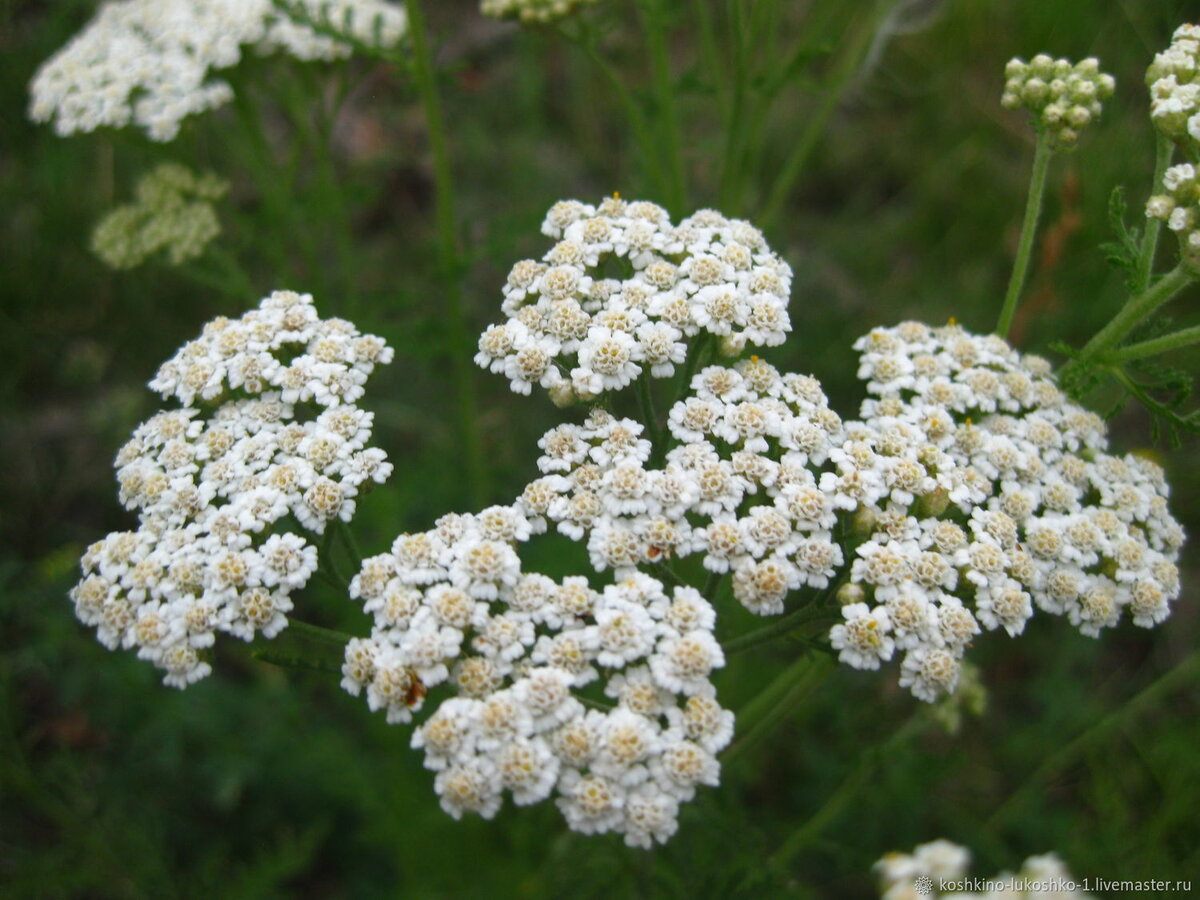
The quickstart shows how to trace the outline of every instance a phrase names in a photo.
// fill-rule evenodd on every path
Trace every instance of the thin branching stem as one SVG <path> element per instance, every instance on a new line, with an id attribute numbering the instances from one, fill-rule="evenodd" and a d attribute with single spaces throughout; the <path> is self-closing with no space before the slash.
<path id="1" fill-rule="evenodd" d="M 289 632 L 327 643 L 343 646 L 353 639 L 353 635 L 300 620 L 289 616 L 287 629 Z"/>
<path id="2" fill-rule="evenodd" d="M 725 765 L 738 758 L 763 740 L 777 727 L 791 717 L 808 696 L 814 687 L 828 675 L 832 668 L 832 660 L 822 654 L 808 653 L 791 665 L 757 697 L 752 700 L 738 717 L 741 736 L 720 755 Z"/>
<path id="3" fill-rule="evenodd" d="M 1027 275 L 1038 223 L 1041 212 L 1049 163 L 1053 153 L 1048 132 L 1039 128 L 1036 139 L 1034 158 L 1025 211 L 1016 257 L 995 333 L 1002 337 L 1007 337 L 1012 324 Z"/>
<path id="4" fill-rule="evenodd" d="M 342 572 L 335 559 L 334 550 L 336 525 L 332 523 L 327 523 L 319 555 L 319 561 L 325 565 L 328 572 L 332 577 L 336 585 L 340 587 L 343 593 L 347 593 L 349 589 L 349 580 Z"/>
<path id="5" fill-rule="evenodd" d="M 890 14 L 896 0 L 879 0 L 846 43 L 829 83 L 823 88 L 816 108 L 808 118 L 807 125 L 790 152 L 772 186 L 761 214 L 757 219 L 761 227 L 768 228 L 775 222 L 818 142 L 824 134 L 829 121 L 853 83 L 880 26 Z"/>
<path id="6" fill-rule="evenodd" d="M 808 623 L 828 619 L 840 618 L 840 610 L 814 603 L 800 608 L 778 619 L 771 624 L 728 640 L 723 645 L 724 652 L 728 655 L 743 652 L 786 635 Z"/>
<path id="7" fill-rule="evenodd" d="M 361 569 L 364 558 L 362 554 L 357 541 L 348 523 L 340 521 L 338 521 L 336 526 L 343 543 L 347 551 L 350 555 L 354 570 L 357 571 Z"/>
<path id="8" fill-rule="evenodd" d="M 1134 291 L 1143 291 L 1150 285 L 1162 221 L 1151 216 L 1147 221 L 1140 248 Z M 1154 174 L 1151 191 L 1161 190 L 1163 176 L 1170 164 L 1174 151 L 1174 141 L 1156 129 L 1156 154 Z"/>
<path id="9" fill-rule="evenodd" d="M 279 178 L 280 168 L 273 150 L 265 135 L 265 124 L 261 109 L 252 97 L 252 91 L 247 87 L 235 92 L 233 105 L 236 117 L 250 149 L 248 160 L 253 171 L 253 182 L 258 189 L 267 213 L 280 233 L 293 235 L 306 264 L 315 269 L 315 255 L 311 232 L 299 219 L 298 209 L 289 197 L 294 188 L 294 169 L 287 167 L 288 178 Z M 277 275 L 292 276 L 293 261 L 286 249 L 279 241 L 265 241 L 274 263 L 282 270 Z"/>
<path id="10" fill-rule="evenodd" d="M 647 367 L 640 377 L 635 380 L 635 391 L 641 417 L 647 429 L 652 448 L 652 458 L 659 461 L 665 452 L 662 429 L 655 407 L 650 382 L 651 376 Z"/>
<path id="11" fill-rule="evenodd" d="M 784 873 L 789 861 L 799 852 L 810 844 L 845 808 L 865 785 L 878 768 L 902 746 L 912 740 L 929 727 L 932 720 L 922 709 L 916 713 L 901 727 L 880 744 L 862 753 L 857 762 L 841 783 L 814 814 L 806 818 L 804 822 L 780 847 L 767 861 L 767 865 L 774 873 Z"/>
<path id="12" fill-rule="evenodd" d="M 702 595 L 711 602 L 715 602 L 716 594 L 725 573 L 714 571 L 709 574 L 702 591 Z"/>
<path id="13" fill-rule="evenodd" d="M 747 59 L 744 21 L 742 13 L 743 5 L 739 0 L 734 0 L 727 5 L 731 35 L 732 57 L 731 74 L 732 90 L 720 92 L 722 96 L 729 95 L 725 125 L 726 139 L 722 159 L 720 193 L 722 208 L 732 215 L 740 211 L 736 202 L 740 199 L 740 152 L 744 115 L 748 89 Z"/>
<path id="14" fill-rule="evenodd" d="M 1108 364 L 1120 364 L 1169 352 L 1200 342 L 1200 326 L 1193 326 L 1181 330 L 1117 349 L 1101 358 L 1100 362 Z"/>
<path id="15" fill-rule="evenodd" d="M 687 207 L 687 196 L 682 147 L 682 129 L 675 96 L 675 87 L 668 48 L 668 9 L 663 0 L 641 0 L 639 7 L 649 55 L 664 157 L 662 169 L 664 176 L 660 189 L 663 193 L 665 204 L 674 216 L 684 215 Z"/>
<path id="16" fill-rule="evenodd" d="M 651 179 L 657 183 L 663 180 L 661 163 L 658 157 L 657 142 L 636 99 L 615 69 L 598 50 L 595 33 L 584 22 L 578 34 L 559 27 L 558 32 L 563 38 L 582 50 L 608 84 L 617 98 L 633 131 L 635 142 L 650 172 Z"/>
<path id="17" fill-rule="evenodd" d="M 1102 718 L 1045 759 L 1029 776 L 1021 787 L 1009 795 L 987 820 L 984 827 L 992 830 L 1010 816 L 1031 793 L 1041 788 L 1047 780 L 1072 763 L 1091 745 L 1106 738 L 1109 734 L 1155 705 L 1177 688 L 1193 683 L 1200 670 L 1200 651 L 1195 651 L 1126 702 L 1118 709 Z"/>
<path id="18" fill-rule="evenodd" d="M 1140 294 L 1129 299 L 1117 315 L 1082 348 L 1079 359 L 1084 362 L 1103 356 L 1144 320 L 1164 304 L 1172 299 L 1192 283 L 1195 277 L 1187 267 L 1180 264 Z"/>
<path id="19" fill-rule="evenodd" d="M 445 128 L 421 0 L 405 0 L 408 15 L 414 77 L 423 108 L 434 167 L 438 262 L 443 279 L 445 313 L 450 337 L 449 357 L 457 404 L 459 430 L 469 489 L 475 504 L 481 505 L 486 495 L 486 475 L 474 386 L 474 371 L 468 350 L 472 340 L 467 328 L 462 287 L 462 273 L 455 208 L 454 187 Z"/>

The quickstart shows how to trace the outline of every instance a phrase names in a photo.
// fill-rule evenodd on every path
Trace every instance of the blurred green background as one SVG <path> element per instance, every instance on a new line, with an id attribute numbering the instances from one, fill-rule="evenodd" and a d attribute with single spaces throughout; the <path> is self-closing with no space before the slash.
<path id="1" fill-rule="evenodd" d="M 0 461 L 0 895 L 7 897 L 860 897 L 872 894 L 871 863 L 885 852 L 944 836 L 976 850 L 975 874 L 990 875 L 1033 854 L 1056 849 L 1078 877 L 1200 879 L 1200 695 L 1197 691 L 1197 554 L 1182 561 L 1184 592 L 1166 626 L 1149 633 L 1128 625 L 1096 642 L 1041 616 L 1018 642 L 990 633 L 971 652 L 989 692 L 988 710 L 952 735 L 935 728 L 889 743 L 920 705 L 895 686 L 895 675 L 838 671 L 786 728 L 724 770 L 723 784 L 686 807 L 673 842 L 652 852 L 626 850 L 619 838 L 572 835 L 549 805 L 456 823 L 441 812 L 405 727 L 391 727 L 338 689 L 336 675 L 277 670 L 232 640 L 218 641 L 215 675 L 182 693 L 161 686 L 151 666 L 103 649 L 74 618 L 66 596 L 86 544 L 133 521 L 117 504 L 110 460 L 133 427 L 157 407 L 144 385 L 161 361 L 216 314 L 240 314 L 258 299 L 224 296 L 167 267 L 112 274 L 87 251 L 91 227 L 155 162 L 174 158 L 233 180 L 222 246 L 249 270 L 261 294 L 283 287 L 312 291 L 322 312 L 345 315 L 394 344 L 397 361 L 373 377 L 364 404 L 377 411 L 377 440 L 397 465 L 392 482 L 363 501 L 353 528 L 366 553 L 382 552 L 396 534 L 471 505 L 459 469 L 446 355 L 453 347 L 432 262 L 432 170 L 420 112 L 406 78 L 389 66 L 363 60 L 304 73 L 286 60 L 250 60 L 229 76 L 236 90 L 254 91 L 281 77 L 353 86 L 335 127 L 335 149 L 354 235 L 354 269 L 305 265 L 294 251 L 304 241 L 331 248 L 337 239 L 316 198 L 301 191 L 286 222 L 265 210 L 229 109 L 190 122 L 177 142 L 156 146 L 129 132 L 62 138 L 24 118 L 32 73 L 92 16 L 93 1 L 0 3 Z M 792 341 L 768 355 L 777 365 L 814 373 L 848 415 L 859 399 L 851 342 L 874 324 L 954 318 L 981 332 L 993 327 L 1013 256 L 1032 152 L 1030 129 L 998 104 L 1004 62 L 1013 55 L 1097 56 L 1118 81 L 1117 95 L 1074 153 L 1054 160 L 1037 254 L 1014 340 L 1043 354 L 1056 338 L 1081 344 L 1123 300 L 1122 275 L 1104 261 L 1109 194 L 1124 185 L 1133 220 L 1149 192 L 1154 153 L 1142 73 L 1188 9 L 1169 0 L 933 0 L 906 4 L 852 82 L 767 239 L 795 268 Z M 483 20 L 472 0 L 440 0 L 431 6 L 469 267 L 464 283 L 472 332 L 499 318 L 499 289 L 511 263 L 549 249 L 537 228 L 547 207 L 565 196 L 593 201 L 610 192 L 656 200 L 618 103 L 584 55 L 554 35 Z M 817 108 L 829 62 L 863 4 L 816 0 L 787 4 L 783 37 L 810 48 L 811 71 L 780 97 L 762 133 L 760 171 L 776 169 Z M 489 467 L 488 502 L 506 502 L 534 475 L 535 439 L 561 415 L 543 398 L 511 395 L 503 378 L 476 373 Z M 719 145 L 711 72 L 700 65 L 691 3 L 678 2 L 672 49 L 686 127 L 687 170 L 693 206 L 716 204 Z M 1173 486 L 1173 508 L 1192 534 L 1200 530 L 1200 467 L 1195 445 L 1151 448 L 1147 416 L 1129 408 L 1112 422 L 1115 447 L 1155 451 Z M 626 0 L 605 0 L 615 7 L 603 50 L 642 98 L 648 65 Z M 789 647 L 775 646 L 717 680 L 733 708 L 787 662 Z M 307 619 L 365 634 L 368 620 L 348 603 L 315 590 L 305 597 Z M 783 874 L 764 862 L 822 811 Z M 283 117 L 267 115 L 268 135 L 283 158 L 294 137 Z M 751 171 L 741 212 L 752 220 L 760 197 Z M 1173 310 L 1183 324 L 1195 323 L 1195 291 Z"/>

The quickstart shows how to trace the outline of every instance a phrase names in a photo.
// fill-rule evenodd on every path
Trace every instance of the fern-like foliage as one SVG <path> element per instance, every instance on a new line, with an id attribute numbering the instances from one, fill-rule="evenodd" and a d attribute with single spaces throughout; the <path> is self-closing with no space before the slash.
<path id="1" fill-rule="evenodd" d="M 1061 369 L 1059 374 L 1060 386 L 1075 398 L 1080 400 L 1106 384 L 1114 383 L 1121 393 L 1104 414 L 1105 418 L 1111 418 L 1125 408 L 1131 399 L 1141 404 L 1151 416 L 1151 436 L 1154 441 L 1166 440 L 1172 447 L 1178 447 L 1186 436 L 1200 434 L 1200 409 L 1184 409 L 1194 390 L 1194 376 L 1186 370 L 1149 358 L 1120 363 L 1085 358 L 1074 348 L 1060 341 L 1052 347 L 1055 351 L 1073 360 L 1072 364 Z M 1140 329 L 1132 343 L 1151 338 L 1169 330 L 1170 321 L 1164 318 L 1148 328 Z"/>
<path id="2" fill-rule="evenodd" d="M 1141 249 L 1142 230 L 1128 225 L 1126 221 L 1127 205 L 1122 187 L 1117 186 L 1110 195 L 1108 209 L 1108 219 L 1114 235 L 1114 240 L 1101 245 L 1100 248 L 1108 262 L 1124 273 L 1126 286 L 1132 292 L 1136 292 L 1143 286 L 1138 284 L 1140 279 L 1139 264 Z"/>

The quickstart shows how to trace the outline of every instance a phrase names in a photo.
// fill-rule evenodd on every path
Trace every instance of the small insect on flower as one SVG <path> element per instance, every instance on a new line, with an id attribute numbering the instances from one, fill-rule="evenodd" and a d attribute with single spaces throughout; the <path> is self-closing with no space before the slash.
<path id="1" fill-rule="evenodd" d="M 410 708 L 416 708 L 421 704 L 427 693 L 427 689 L 424 683 L 420 678 L 416 671 L 411 668 L 407 668 L 406 672 L 411 682 L 403 697 L 404 704 Z"/>

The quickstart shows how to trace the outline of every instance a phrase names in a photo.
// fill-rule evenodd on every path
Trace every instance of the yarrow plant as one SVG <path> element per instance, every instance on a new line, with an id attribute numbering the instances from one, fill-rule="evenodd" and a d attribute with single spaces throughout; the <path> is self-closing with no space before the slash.
<path id="1" fill-rule="evenodd" d="M 281 51 L 303 61 L 331 60 L 350 56 L 351 46 L 293 21 L 270 0 L 108 0 L 85 29 L 40 68 L 31 85 L 30 118 L 40 122 L 53 121 L 57 134 L 65 136 L 104 127 L 121 128 L 134 124 L 155 141 L 168 142 L 176 137 L 183 119 L 230 102 L 234 94 L 229 84 L 209 73 L 237 65 L 247 47 L 262 55 Z M 315 14 L 322 11 L 347 26 L 350 36 L 390 47 L 404 37 L 406 20 L 403 10 L 385 0 L 302 0 L 304 8 Z"/>
<path id="2" fill-rule="evenodd" d="M 359 333 L 348 321 L 319 319 L 310 296 L 279 290 L 239 320 L 217 319 L 161 368 L 149 387 L 181 407 L 160 412 L 138 427 L 115 461 L 122 505 L 138 513 L 138 529 L 112 533 L 86 550 L 81 563 L 83 578 L 70 593 L 78 616 L 108 648 L 133 648 L 164 671 L 166 683 L 179 688 L 211 673 L 203 654 L 219 631 L 250 641 L 258 632 L 270 638 L 286 627 L 292 592 L 304 587 L 318 566 L 317 550 L 288 521 L 320 535 L 330 522 L 351 520 L 360 490 L 387 479 L 392 469 L 383 451 L 369 446 L 374 415 L 355 405 L 374 366 L 389 362 L 393 353 L 380 338 Z"/>
<path id="3" fill-rule="evenodd" d="M 398 536 L 390 553 L 368 559 L 350 587 L 376 621 L 371 637 L 348 645 L 342 685 L 396 722 L 407 722 L 433 687 L 448 682 L 456 689 L 416 733 L 446 811 L 494 815 L 506 790 L 521 805 L 553 795 L 576 831 L 622 831 L 630 844 L 645 845 L 673 834 L 678 803 L 718 776 L 716 757 L 731 735 L 686 726 L 686 709 L 702 703 L 712 724 L 723 718 L 709 676 L 724 663 L 711 600 L 679 580 L 668 564 L 696 554 L 712 577 L 730 576 L 734 598 L 758 615 L 779 615 L 801 588 L 827 592 L 791 605 L 806 618 L 839 617 L 828 638 L 842 663 L 869 670 L 904 651 L 900 683 L 930 703 L 956 689 L 964 649 L 984 628 L 1019 635 L 1036 608 L 1063 616 L 1092 637 L 1117 623 L 1124 610 L 1142 627 L 1161 623 L 1180 587 L 1175 560 L 1184 535 L 1168 511 L 1162 471 L 1144 459 L 1106 455 L 1103 420 L 1071 403 L 1054 384 L 1048 362 L 1016 353 L 1002 339 L 912 322 L 872 332 L 857 344 L 868 395 L 857 421 L 842 421 L 812 376 L 784 374 L 760 358 L 700 368 L 666 416 L 666 429 L 597 409 L 581 425 L 563 424 L 542 436 L 538 477 L 513 504 L 441 519 L 433 531 Z M 554 363 L 570 352 L 583 366 L 567 366 L 571 397 L 593 397 L 675 371 L 710 325 L 740 348 L 738 304 L 782 312 L 786 267 L 765 250 L 754 227 L 705 211 L 672 228 L 658 206 L 613 199 L 594 207 L 570 200 L 554 205 L 543 230 L 563 239 L 544 261 L 517 264 L 504 300 L 509 322 L 484 332 L 477 361 L 507 375 L 520 390 L 569 384 Z M 592 573 L 557 581 L 523 568 L 520 547 L 551 527 L 586 546 Z M 650 315 L 677 307 L 668 372 L 642 371 L 647 354 L 633 335 L 647 334 Z M 633 276 L 599 290 L 585 270 L 607 252 L 629 255 Z M 617 707 L 596 711 L 579 691 L 598 679 Z M 704 290 L 729 300 L 729 315 L 713 317 Z M 753 335 L 761 344 L 783 337 L 785 317 L 772 332 Z M 628 242 L 637 225 L 646 236 L 640 257 Z M 686 743 L 691 776 L 672 769 Z M 654 252 L 687 253 L 677 265 Z M 537 347 L 536 366 L 520 359 Z"/>
<path id="4" fill-rule="evenodd" d="M 778 615 L 791 606 L 805 621 L 838 617 L 827 639 L 843 664 L 871 670 L 903 651 L 900 683 L 929 703 L 955 690 L 966 646 L 985 628 L 1020 635 L 1036 606 L 1095 636 L 1127 615 L 1144 628 L 1163 622 L 1180 587 L 1176 560 L 1184 534 L 1169 512 L 1161 469 L 1143 458 L 1106 455 L 1103 420 L 1066 399 L 1041 358 L 1019 355 L 1000 338 L 911 322 L 874 330 L 857 343 L 867 394 L 858 420 L 842 420 L 812 376 L 784 374 L 758 357 L 698 369 L 660 427 L 595 409 L 582 425 L 563 424 L 542 437 L 537 477 L 512 504 L 440 519 L 432 531 L 399 535 L 390 553 L 366 559 L 349 588 L 375 622 L 370 636 L 347 644 L 342 685 L 396 722 L 409 722 L 435 687 L 453 687 L 414 734 L 447 812 L 494 815 L 507 792 L 519 806 L 554 797 L 571 828 L 587 833 L 617 830 L 635 847 L 666 840 L 676 831 L 679 805 L 719 778 L 718 754 L 732 737 L 732 714 L 719 706 L 711 675 L 725 664 L 711 598 L 681 581 L 668 563 L 696 555 L 713 580 L 729 576 L 734 598 L 756 615 Z M 359 488 L 390 474 L 382 452 L 366 448 L 372 417 L 355 406 L 372 367 L 391 358 L 385 344 L 339 320 L 319 321 L 307 297 L 277 292 L 239 323 L 219 320 L 163 367 L 150 386 L 186 405 L 142 425 L 117 460 L 123 502 L 142 516 L 139 531 L 111 535 L 84 555 L 84 578 L 72 593 L 79 615 L 109 645 L 135 646 L 180 686 L 209 672 L 199 653 L 220 629 L 244 638 L 277 633 L 315 567 L 315 549 L 294 533 L 265 535 L 287 514 L 312 532 L 351 517 Z M 673 228 L 654 204 L 609 200 L 596 208 L 568 200 L 553 207 L 545 230 L 564 236 L 545 263 L 519 264 L 504 301 L 511 320 L 484 333 L 480 357 L 513 378 L 513 360 L 538 342 L 546 360 L 513 379 L 591 398 L 668 373 L 690 356 L 685 339 L 721 337 L 740 349 L 747 309 L 769 308 L 776 328 L 752 333 L 759 344 L 782 339 L 787 266 L 766 251 L 754 227 L 703 211 Z M 555 579 L 523 567 L 520 547 L 551 527 L 586 546 L 592 574 Z M 611 244 L 631 256 L 632 277 L 599 290 L 585 272 Z M 654 327 L 669 327 L 668 371 L 655 372 L 642 343 Z M 559 378 L 545 374 L 567 352 L 582 364 Z M 601 367 L 607 341 L 625 354 L 621 366 Z M 710 287 L 733 311 L 713 316 Z M 679 308 L 670 325 L 649 318 Z M 325 410 L 296 422 L 305 404 Z M 543 324 L 576 320 L 571 331 Z"/>
<path id="5" fill-rule="evenodd" d="M 92 235 L 92 249 L 101 260 L 114 269 L 126 269 L 135 267 L 163 251 L 171 265 L 177 265 L 200 256 L 210 242 L 220 234 L 220 225 L 213 204 L 228 192 L 228 182 L 211 173 L 197 175 L 182 165 L 167 163 L 159 166 L 140 179 L 136 187 L 136 201 L 113 209 L 98 223 Z"/>
<path id="6" fill-rule="evenodd" d="M 139 522 L 90 546 L 71 596 L 78 616 L 107 647 L 134 649 L 180 688 L 208 675 L 215 634 L 272 639 L 292 622 L 337 641 L 342 688 L 397 725 L 413 724 L 411 747 L 421 751 L 443 809 L 454 818 L 553 800 L 572 831 L 620 834 L 629 846 L 652 847 L 676 834 L 681 811 L 743 748 L 717 686 L 732 654 L 785 635 L 803 637 L 789 668 L 745 710 L 753 734 L 762 732 L 821 656 L 870 672 L 896 661 L 899 685 L 954 723 L 984 702 L 968 649 L 988 631 L 1019 638 L 1034 615 L 1060 616 L 1089 638 L 1127 622 L 1146 629 L 1166 621 L 1179 594 L 1183 530 L 1171 513 L 1164 471 L 1147 457 L 1111 451 L 1103 418 L 1083 407 L 1047 359 L 1016 350 L 1007 340 L 1026 276 L 1051 154 L 1072 147 L 1115 88 L 1094 58 L 1076 64 L 1044 55 L 1008 63 L 1002 105 L 1031 112 L 1037 137 L 1033 176 L 1016 262 L 995 334 L 913 321 L 872 328 L 854 344 L 863 396 L 856 410 L 836 411 L 820 381 L 752 354 L 787 342 L 793 271 L 753 223 L 705 208 L 675 222 L 665 206 L 645 200 L 558 201 L 540 227 L 553 246 L 509 271 L 497 320 L 478 337 L 474 362 L 526 396 L 541 389 L 563 413 L 530 454 L 529 481 L 511 501 L 440 516 L 427 529 L 396 534 L 388 551 L 361 560 L 345 530 L 361 494 L 393 472 L 384 450 L 371 446 L 374 416 L 359 406 L 374 367 L 392 361 L 392 348 L 343 319 L 318 317 L 311 296 L 277 290 L 240 319 L 217 318 L 161 368 L 149 387 L 178 404 L 141 424 L 115 461 L 121 502 Z M 230 101 L 233 89 L 210 73 L 236 65 L 243 53 L 284 51 L 303 60 L 342 58 L 362 43 L 391 48 L 408 35 L 415 87 L 427 117 L 449 344 L 466 345 L 460 274 L 465 267 L 433 64 L 419 2 L 259 0 L 126 0 L 107 3 L 90 27 L 42 68 L 32 84 L 31 115 L 63 134 L 134 124 L 159 142 L 174 139 L 185 117 Z M 134 205 L 115 210 L 96 230 L 95 251 L 112 266 L 126 269 L 163 250 L 173 264 L 196 259 L 219 229 L 212 208 L 227 183 L 169 164 L 142 179 Z M 1192 163 L 1166 168 L 1146 214 L 1181 235 L 1182 265 L 1155 280 L 1155 230 L 1135 250 L 1136 296 L 1077 356 L 1078 365 L 1116 365 L 1120 342 L 1153 310 L 1191 283 L 1200 258 L 1200 191 Z M 1165 136 L 1195 150 L 1197 31 L 1186 25 L 1151 68 L 1152 117 Z M 369 617 L 370 633 L 327 632 L 290 617 L 337 534 L 358 565 L 352 579 L 330 578 Z M 879 862 L 885 898 L 935 892 L 933 878 L 962 878 L 969 855 L 939 841 Z M 642 142 L 678 144 L 663 6 L 643 7 L 659 123 L 636 122 Z M 472 488 L 483 468 L 467 355 L 457 356 L 452 372 Z M 482 0 L 483 14 L 541 23 L 569 15 L 593 0 Z M 679 146 L 657 164 L 671 212 L 689 208 Z M 540 571 L 533 544 L 554 534 L 577 545 L 551 573 Z M 718 619 L 740 608 L 771 622 L 718 642 Z M 331 156 L 312 147 L 324 196 L 339 199 Z M 1066 874 L 1053 856 L 1028 860 L 1022 874 Z M 286 189 L 263 196 L 287 214 Z M 721 179 L 733 195 L 742 176 L 731 169 Z M 598 49 L 581 24 L 580 46 Z"/>

